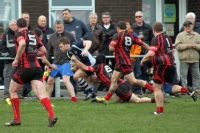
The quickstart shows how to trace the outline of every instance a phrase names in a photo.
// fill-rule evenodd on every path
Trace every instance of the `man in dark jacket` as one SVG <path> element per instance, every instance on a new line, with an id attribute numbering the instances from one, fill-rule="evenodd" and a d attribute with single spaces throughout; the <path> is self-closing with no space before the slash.
<path id="1" fill-rule="evenodd" d="M 54 33 L 54 30 L 47 25 L 47 20 L 45 16 L 43 15 L 42 15 L 38 17 L 38 28 L 42 30 L 43 34 L 42 42 L 45 47 L 46 48 L 48 41 L 48 40 L 50 36 L 50 35 Z"/>
<path id="2" fill-rule="evenodd" d="M 82 21 L 77 19 L 74 17 L 72 17 L 72 14 L 70 9 L 67 8 L 63 10 L 63 15 L 64 29 L 70 32 L 75 35 L 75 36 L 77 40 L 77 41 L 82 40 L 86 40 L 90 37 L 90 33 L 91 34 L 89 29 L 87 27 Z"/>
<path id="3" fill-rule="evenodd" d="M 87 26 L 91 32 L 91 35 L 89 39 L 90 40 L 92 41 L 92 44 L 89 50 L 89 51 L 92 55 L 97 56 L 99 52 L 103 46 L 105 39 L 104 31 L 103 30 L 102 26 L 97 24 L 97 19 L 98 17 L 96 13 L 92 12 L 89 15 L 89 24 L 87 24 Z"/>
<path id="4" fill-rule="evenodd" d="M 101 54 L 108 55 L 112 55 L 114 54 L 110 53 L 109 49 L 109 45 L 112 39 L 113 35 L 117 32 L 115 24 L 114 25 L 111 21 L 111 16 L 109 12 L 106 12 L 102 13 L 102 26 L 104 31 L 105 37 L 105 39 L 103 47 L 101 51 L 100 52 Z M 113 58 L 109 59 L 106 59 L 106 64 L 109 65 L 109 60 L 110 60 L 112 64 L 111 68 L 114 69 L 115 65 L 115 59 Z"/>
<path id="5" fill-rule="evenodd" d="M 17 30 L 16 20 L 11 20 L 9 23 L 9 28 L 7 32 L 8 33 L 5 33 L 2 39 L 2 41 L 0 47 L 0 52 L 2 56 L 6 57 L 10 57 L 14 58 L 16 55 L 15 41 L 14 40 L 15 33 Z M 5 65 L 3 73 L 4 77 L 4 97 L 5 99 L 10 97 L 9 90 L 10 82 L 13 75 L 15 71 L 15 68 L 12 67 L 12 64 L 13 60 L 6 60 L 4 61 Z M 20 89 L 18 92 L 19 98 L 23 98 L 22 93 L 23 93 L 23 89 Z"/>
<path id="6" fill-rule="evenodd" d="M 153 32 L 151 26 L 144 22 L 144 17 L 142 12 L 141 11 L 137 11 L 135 14 L 135 21 L 136 21 L 133 25 L 133 31 L 137 33 L 139 38 L 147 44 L 149 45 L 153 37 L 154 37 Z M 148 81 L 147 71 L 147 67 L 145 64 L 144 66 L 140 66 L 140 62 L 142 58 L 136 58 L 136 63 L 135 65 L 134 72 L 136 79 L 141 79 L 147 81 Z M 135 86 L 134 92 L 138 94 L 141 94 L 141 88 L 137 86 Z M 141 55 L 145 55 L 147 52 L 147 50 L 143 49 L 142 50 Z"/>

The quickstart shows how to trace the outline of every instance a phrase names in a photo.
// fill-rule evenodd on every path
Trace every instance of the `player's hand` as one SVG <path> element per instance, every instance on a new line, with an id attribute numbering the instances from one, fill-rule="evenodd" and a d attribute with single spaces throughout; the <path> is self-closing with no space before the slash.
<path id="1" fill-rule="evenodd" d="M 140 65 L 143 66 L 145 65 L 145 62 L 142 60 L 141 59 Z"/>
<path id="2" fill-rule="evenodd" d="M 44 70 L 48 70 L 49 68 L 49 67 L 45 65 Z"/>
<path id="3" fill-rule="evenodd" d="M 81 54 L 83 56 L 81 57 L 86 56 L 87 56 L 88 52 L 87 50 L 83 50 Z"/>
<path id="4" fill-rule="evenodd" d="M 18 65 L 18 59 L 15 59 L 12 64 L 12 67 L 17 67 Z"/>
<path id="5" fill-rule="evenodd" d="M 53 64 L 51 66 L 52 69 L 57 69 L 57 66 Z"/>
<path id="6" fill-rule="evenodd" d="M 115 48 L 110 46 L 109 47 L 109 51 L 113 52 L 114 50 L 115 52 Z"/>

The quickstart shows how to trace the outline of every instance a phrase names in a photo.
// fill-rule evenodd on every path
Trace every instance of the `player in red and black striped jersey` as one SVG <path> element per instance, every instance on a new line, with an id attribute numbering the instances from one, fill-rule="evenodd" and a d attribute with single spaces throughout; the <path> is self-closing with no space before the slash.
<path id="1" fill-rule="evenodd" d="M 191 92 L 187 90 L 187 88 L 176 85 L 172 86 L 171 87 L 170 83 L 172 83 L 176 72 L 176 69 L 174 65 L 174 56 L 173 45 L 170 38 L 166 35 L 163 32 L 163 26 L 161 22 L 155 22 L 153 25 L 153 32 L 155 36 L 152 41 L 148 52 L 143 58 L 141 61 L 141 65 L 144 65 L 147 61 L 152 59 L 152 63 L 155 69 L 153 83 L 154 88 L 154 92 L 157 106 L 156 112 L 153 113 L 156 114 L 163 114 L 164 110 L 163 106 L 164 98 L 161 89 L 162 86 L 164 90 L 172 91 L 172 87 L 173 87 L 173 90 L 177 92 L 180 91 L 183 93 L 186 93 L 190 95 L 193 99 L 195 101 L 197 100 L 197 96 L 194 91 Z"/>
<path id="2" fill-rule="evenodd" d="M 46 49 L 36 35 L 28 30 L 27 27 L 28 26 L 26 20 L 22 18 L 21 18 L 17 20 L 18 32 L 15 37 L 16 43 L 16 47 L 17 53 L 15 59 L 12 64 L 13 67 L 17 67 L 14 75 L 10 83 L 9 94 L 10 92 L 11 101 L 14 117 L 12 121 L 5 123 L 6 126 L 12 126 L 21 125 L 20 110 L 20 104 L 17 92 L 24 84 L 25 83 L 30 82 L 37 98 L 39 99 L 46 109 L 49 115 L 49 124 L 48 126 L 52 127 L 56 122 L 58 118 L 56 117 L 52 108 L 50 100 L 46 97 L 45 92 L 44 86 L 42 82 L 43 72 L 41 68 L 37 59 L 37 55 L 38 56 L 46 53 Z"/>
<path id="3" fill-rule="evenodd" d="M 153 92 L 153 87 L 146 81 L 136 79 L 134 75 L 131 67 L 130 54 L 130 49 L 132 45 L 133 44 L 135 43 L 142 46 L 143 48 L 148 49 L 149 47 L 149 46 L 138 38 L 134 33 L 130 33 L 126 31 L 126 24 L 124 21 L 120 21 L 117 26 L 117 31 L 119 32 L 115 34 L 114 33 L 113 38 L 109 46 L 110 51 L 114 51 L 115 52 L 116 62 L 116 66 L 112 76 L 110 89 L 108 90 L 112 90 L 115 91 L 117 86 L 116 85 L 117 81 L 122 75 L 123 74 L 124 76 L 128 81 L 131 85 L 137 85 L 149 90 L 152 92 Z"/>
<path id="4" fill-rule="evenodd" d="M 106 59 L 104 55 L 98 55 L 96 58 L 96 64 L 93 66 L 87 66 L 80 62 L 74 55 L 70 58 L 75 61 L 76 65 L 80 68 L 85 71 L 91 72 L 95 72 L 98 79 L 103 83 L 106 88 L 109 88 L 111 83 L 112 72 L 113 72 L 111 68 L 107 65 L 106 64 Z M 116 93 L 115 101 L 118 102 L 122 101 L 127 102 L 139 103 L 148 102 L 155 102 L 155 100 L 153 97 L 152 99 L 147 97 L 140 98 L 138 97 L 133 93 L 132 92 L 130 87 L 129 84 L 122 79 L 118 79 L 118 86 L 115 92 L 109 90 L 107 94 L 103 99 L 106 101 L 109 101 L 114 92 L 115 93 Z M 97 97 L 96 96 L 97 101 L 101 102 L 103 102 L 97 99 L 102 99 Z"/>

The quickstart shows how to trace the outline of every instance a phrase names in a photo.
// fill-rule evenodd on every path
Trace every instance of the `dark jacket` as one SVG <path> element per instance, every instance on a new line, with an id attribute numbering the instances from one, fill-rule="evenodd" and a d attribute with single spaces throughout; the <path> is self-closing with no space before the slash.
<path id="1" fill-rule="evenodd" d="M 152 28 L 148 23 L 147 25 L 144 21 L 143 23 L 143 27 L 142 28 L 138 27 L 136 23 L 135 23 L 132 25 L 133 29 L 134 33 L 135 31 L 139 36 L 139 32 L 143 32 L 144 38 L 142 40 L 149 45 L 150 45 L 150 43 L 152 39 L 153 37 L 154 39 L 154 35 L 152 29 Z"/>
<path id="2" fill-rule="evenodd" d="M 102 25 L 104 31 L 105 37 L 105 39 L 104 44 L 102 48 L 99 52 L 100 53 L 106 55 L 111 55 L 110 51 L 109 50 L 109 45 L 112 40 L 113 35 L 116 33 L 117 33 L 116 27 L 115 24 L 114 25 L 111 21 L 110 23 L 110 27 L 107 29 L 105 28 L 103 22 Z"/>
<path id="3" fill-rule="evenodd" d="M 79 42 L 80 38 L 83 38 L 85 40 L 86 40 L 90 37 L 90 33 L 91 34 L 89 29 L 87 27 L 82 21 L 75 18 L 76 17 L 71 17 L 74 19 L 70 22 L 65 21 L 67 20 L 63 20 L 64 24 L 64 29 L 70 32 L 71 31 L 75 31 L 76 35 L 76 38 Z"/>
<path id="4" fill-rule="evenodd" d="M 199 33 L 200 35 L 200 23 L 199 22 L 195 22 L 195 24 L 193 30 L 195 32 Z M 181 32 L 185 31 L 184 30 L 184 27 L 182 27 L 180 31 Z"/>
<path id="5" fill-rule="evenodd" d="M 150 45 L 150 43 L 152 39 L 153 37 L 154 39 L 154 35 L 152 29 L 152 28 L 148 23 L 147 25 L 144 21 L 143 24 L 142 28 L 141 28 L 135 23 L 132 25 L 133 29 L 133 31 L 137 33 L 139 36 L 139 32 L 143 32 L 143 34 L 144 38 L 142 40 L 149 45 Z M 141 54 L 145 54 L 146 52 L 147 51 L 143 49 L 141 53 Z"/>
<path id="6" fill-rule="evenodd" d="M 47 25 L 46 28 L 43 28 L 38 25 L 38 28 L 42 30 L 43 34 L 42 42 L 45 47 L 47 47 L 48 39 L 47 40 L 47 35 L 53 34 L 54 32 L 54 30 Z"/>
<path id="7" fill-rule="evenodd" d="M 58 40 L 62 37 L 67 37 L 70 41 L 71 43 L 76 41 L 75 37 L 70 32 L 66 31 L 62 32 L 64 33 L 58 34 L 57 32 L 53 33 L 49 39 L 47 46 L 47 57 L 48 61 L 51 61 L 51 57 L 54 56 L 54 61 L 52 61 L 56 64 L 62 64 L 66 62 L 69 62 L 69 58 L 67 56 L 66 52 L 62 52 L 59 47 L 58 42 Z"/>
<path id="8" fill-rule="evenodd" d="M 16 50 L 14 38 L 15 34 L 14 31 L 13 31 L 9 28 L 8 30 L 4 35 L 2 39 L 2 41 L 0 45 L 0 52 L 2 56 L 6 57 L 10 57 L 14 58 L 16 55 Z M 11 60 L 5 60 L 5 63 L 8 64 L 14 62 Z"/>
<path id="9" fill-rule="evenodd" d="M 97 24 L 95 26 L 93 30 L 92 28 L 89 23 L 88 25 L 87 23 L 87 26 L 91 32 L 91 35 L 89 39 L 90 40 L 92 41 L 92 44 L 89 50 L 89 51 L 92 55 L 96 50 L 99 51 L 100 51 L 103 46 L 105 39 L 104 31 L 103 30 L 102 26 L 101 26 Z"/>

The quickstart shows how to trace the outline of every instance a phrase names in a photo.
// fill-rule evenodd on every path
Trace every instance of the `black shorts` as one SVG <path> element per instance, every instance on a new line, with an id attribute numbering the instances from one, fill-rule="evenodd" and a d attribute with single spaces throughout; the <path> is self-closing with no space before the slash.
<path id="1" fill-rule="evenodd" d="M 118 67 L 116 63 L 115 67 L 115 71 L 121 72 L 123 75 L 127 75 L 131 73 L 132 71 L 133 73 L 133 68 L 132 70 L 131 65 L 124 64 Z"/>
<path id="2" fill-rule="evenodd" d="M 157 67 L 156 68 L 154 75 L 154 82 L 158 84 L 171 83 L 173 82 L 174 77 L 176 73 L 176 67 L 174 65 L 170 66 L 164 65 L 160 65 Z"/>
<path id="3" fill-rule="evenodd" d="M 17 68 L 14 74 L 12 79 L 19 84 L 24 84 L 31 81 L 32 80 L 38 80 L 43 81 L 42 76 L 43 78 L 43 72 L 41 67 L 37 67 L 33 68 Z"/>
<path id="4" fill-rule="evenodd" d="M 125 82 L 121 84 L 120 84 L 116 90 L 115 92 L 117 96 L 121 98 L 124 102 L 129 102 L 132 95 L 132 92 L 130 87 L 128 83 L 129 82 Z"/>

